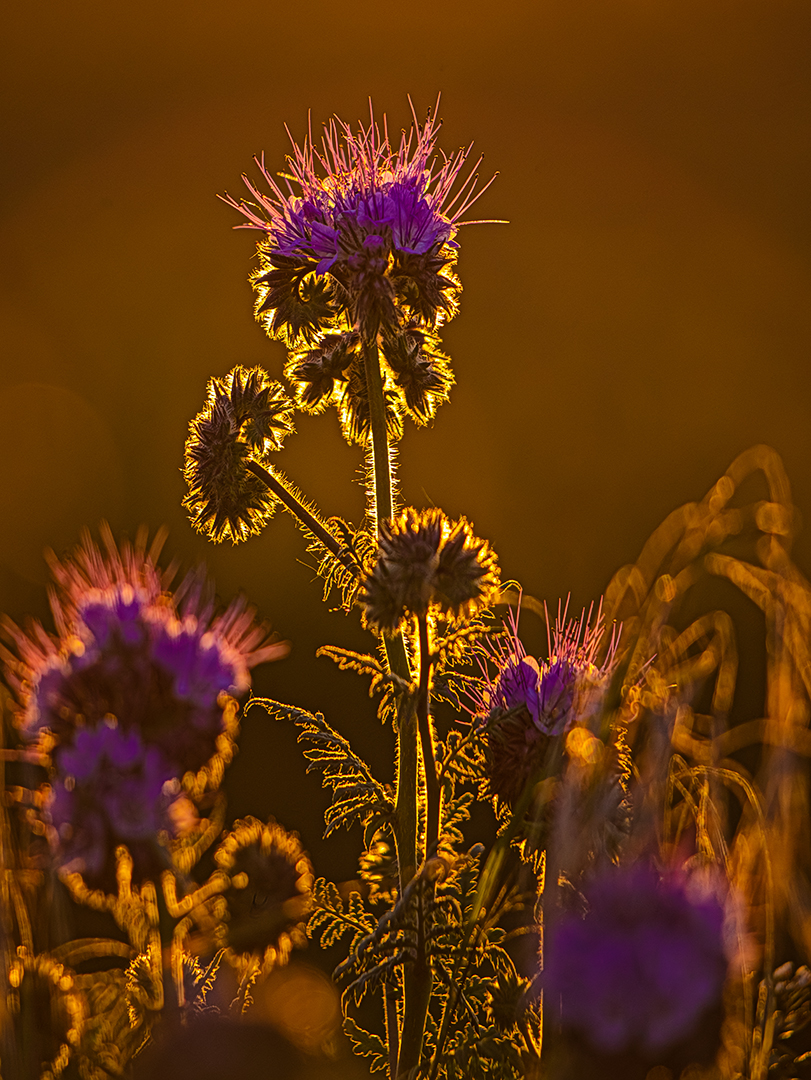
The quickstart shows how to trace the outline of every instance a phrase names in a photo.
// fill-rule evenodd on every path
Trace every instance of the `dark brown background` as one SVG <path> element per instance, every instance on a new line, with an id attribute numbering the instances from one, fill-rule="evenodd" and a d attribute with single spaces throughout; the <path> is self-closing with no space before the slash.
<path id="1" fill-rule="evenodd" d="M 64 551 L 104 516 L 118 531 L 169 525 L 168 554 L 209 562 L 224 600 L 243 589 L 295 648 L 290 659 L 259 674 L 260 691 L 323 710 L 367 752 L 389 747 L 358 682 L 312 657 L 320 642 L 363 645 L 354 621 L 324 610 L 296 528 L 284 515 L 246 546 L 214 548 L 192 533 L 182 509 L 181 460 L 187 422 L 201 406 L 206 379 L 237 364 L 263 364 L 278 378 L 284 353 L 253 321 L 248 280 L 254 241 L 214 193 L 240 193 L 240 174 L 263 149 L 271 166 L 283 166 L 286 121 L 297 138 L 335 112 L 349 120 L 367 116 L 368 94 L 396 132 L 409 120 L 407 92 L 422 115 L 442 90 L 443 146 L 450 151 L 472 139 L 498 177 L 476 214 L 511 222 L 462 230 L 463 310 L 445 334 L 459 384 L 430 432 L 409 430 L 402 446 L 402 486 L 407 501 L 467 514 L 500 554 L 504 574 L 551 601 L 571 590 L 577 606 L 600 594 L 616 567 L 635 558 L 647 535 L 673 507 L 703 495 L 737 453 L 755 442 L 770 442 L 784 458 L 800 509 L 811 514 L 808 346 L 811 263 L 811 7 L 803 0 L 507 0 L 488 6 L 439 0 L 337 4 L 186 0 L 25 4 L 18 0 L 3 15 L 0 83 L 3 140 L 0 416 L 0 609 L 45 615 L 43 547 Z M 301 830 L 327 871 L 357 845 L 318 845 L 319 788 L 294 755 L 292 733 L 253 714 L 231 782 L 234 812 L 272 813 Z M 360 455 L 340 441 L 335 415 L 302 419 L 279 464 L 328 514 L 361 515 Z M 811 565 L 807 536 L 797 549 L 802 566 Z"/>

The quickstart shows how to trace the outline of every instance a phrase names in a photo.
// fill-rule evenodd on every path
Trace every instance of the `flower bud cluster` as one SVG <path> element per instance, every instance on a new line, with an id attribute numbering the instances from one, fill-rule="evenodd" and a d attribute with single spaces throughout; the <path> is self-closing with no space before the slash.
<path id="1" fill-rule="evenodd" d="M 271 382 L 262 368 L 247 369 L 238 366 L 223 378 L 213 378 L 209 383 L 205 407 L 190 424 L 190 434 L 186 442 L 184 474 L 189 490 L 183 502 L 189 511 L 194 527 L 216 542 L 229 539 L 236 543 L 260 532 L 274 512 L 277 501 L 265 483 L 247 468 L 251 461 L 267 467 L 269 451 L 281 449 L 284 437 L 293 431 L 292 414 L 293 405 L 278 382 Z"/>
<path id="2" fill-rule="evenodd" d="M 249 955 L 262 950 L 266 967 L 285 962 L 291 949 L 306 944 L 304 920 L 310 909 L 313 878 L 312 866 L 296 834 L 287 832 L 272 819 L 265 824 L 252 816 L 235 822 L 234 828 L 215 853 L 216 864 L 229 875 L 230 886 L 224 894 L 225 908 L 225 941 L 232 952 L 239 955 Z"/>
<path id="3" fill-rule="evenodd" d="M 409 616 L 425 616 L 431 608 L 450 618 L 469 618 L 493 603 L 499 594 L 499 576 L 496 556 L 486 541 L 475 537 L 467 520 L 450 521 L 441 509 L 434 508 L 420 512 L 408 507 L 397 517 L 382 524 L 376 561 L 364 580 L 360 597 L 366 624 L 385 633 L 395 633 Z"/>
<path id="4" fill-rule="evenodd" d="M 320 149 L 307 139 L 301 148 L 293 142 L 284 191 L 261 161 L 257 162 L 268 190 L 261 191 L 245 177 L 251 200 L 224 199 L 247 219 L 239 226 L 263 233 L 258 249 L 260 268 L 252 280 L 258 296 L 255 312 L 271 337 L 282 339 L 291 352 L 286 372 L 301 408 L 316 412 L 333 403 L 339 410 L 344 434 L 349 441 L 365 441 L 369 426 L 357 413 L 356 385 L 363 380 L 363 347 L 379 341 L 382 354 L 384 389 L 389 394 L 389 410 L 425 424 L 446 399 L 453 381 L 448 360 L 438 349 L 437 329 L 457 312 L 461 285 L 454 271 L 458 247 L 454 238 L 463 216 L 477 198 L 475 167 L 452 195 L 470 150 L 440 159 L 434 154 L 439 125 L 432 116 L 421 126 L 417 121 L 395 150 L 370 113 L 369 124 L 355 129 L 336 118 L 324 127 Z"/>

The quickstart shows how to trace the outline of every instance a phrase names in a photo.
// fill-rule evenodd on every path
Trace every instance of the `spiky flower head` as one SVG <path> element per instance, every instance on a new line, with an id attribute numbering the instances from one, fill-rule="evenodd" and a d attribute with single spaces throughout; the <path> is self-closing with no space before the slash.
<path id="1" fill-rule="evenodd" d="M 548 656 L 537 660 L 528 655 L 518 634 L 517 619 L 511 618 L 505 625 L 504 636 L 490 639 L 484 647 L 483 679 L 479 692 L 474 692 L 475 712 L 489 723 L 486 736 L 490 791 L 501 801 L 512 805 L 530 779 L 541 767 L 552 738 L 569 731 L 576 723 L 586 724 L 601 708 L 609 682 L 618 661 L 619 629 L 613 631 L 601 660 L 599 656 L 605 630 L 601 603 L 592 622 L 593 605 L 577 619 L 567 620 L 568 602 L 565 610 L 559 605 L 554 627 L 548 634 Z"/>
<path id="2" fill-rule="evenodd" d="M 190 434 L 186 442 L 184 474 L 189 490 L 182 504 L 189 510 L 193 526 L 216 542 L 229 539 L 236 543 L 260 532 L 275 510 L 276 500 L 264 482 L 247 468 L 251 461 L 267 467 L 269 452 L 280 450 L 285 436 L 294 430 L 292 420 L 293 405 L 278 382 L 271 382 L 263 369 L 236 367 L 226 377 L 210 379 L 205 407 L 190 424 Z"/>
<path id="3" fill-rule="evenodd" d="M 158 546 L 146 551 L 145 536 L 117 547 L 108 527 L 102 527 L 103 552 L 86 533 L 79 548 L 65 559 L 49 558 L 55 583 L 50 597 L 57 633 L 49 635 L 37 621 L 21 629 L 6 619 L 4 629 L 16 649 L 2 655 L 7 678 L 16 696 L 16 721 L 25 740 L 38 744 L 51 762 L 53 788 L 51 808 L 57 845 L 65 845 L 59 857 L 67 864 L 80 857 L 92 871 L 100 859 L 97 845 L 108 839 L 126 842 L 140 837 L 138 821 L 130 821 L 130 811 L 156 828 L 180 796 L 180 785 L 172 782 L 220 758 L 231 735 L 228 719 L 235 709 L 231 694 L 243 694 L 250 685 L 250 668 L 285 654 L 285 646 L 269 641 L 267 627 L 256 624 L 254 611 L 241 599 L 216 616 L 210 587 L 201 571 L 189 575 L 172 594 L 156 565 Z M 145 808 L 154 795 L 155 812 Z"/>
<path id="4" fill-rule="evenodd" d="M 493 603 L 499 595 L 499 576 L 497 558 L 487 542 L 474 536 L 469 522 L 464 518 L 452 522 L 438 507 L 420 512 L 407 507 L 394 519 L 384 522 L 381 528 L 376 562 L 364 580 L 360 595 L 365 622 L 374 629 L 393 634 L 409 616 L 425 616 L 431 608 L 450 618 L 469 618 Z"/>
<path id="5" fill-rule="evenodd" d="M 306 941 L 303 920 L 310 908 L 313 873 L 310 861 L 303 849 L 297 834 L 286 831 L 271 818 L 266 824 L 253 817 L 235 822 L 233 830 L 216 851 L 214 860 L 230 879 L 230 886 L 225 893 L 228 947 L 236 954 L 252 953 L 263 948 L 265 967 L 285 962 L 292 948 L 304 945 Z"/>
<path id="6" fill-rule="evenodd" d="M 722 993 L 728 967 L 724 906 L 716 894 L 694 878 L 659 875 L 651 866 L 643 864 L 607 868 L 584 889 L 587 913 L 568 912 L 545 935 L 544 978 L 544 1005 L 559 1015 L 563 1029 L 605 1055 L 635 1051 L 657 1064 L 664 1054 L 695 1037 L 708 1013 L 715 1018 L 715 1048 L 720 1027 Z"/>
<path id="7" fill-rule="evenodd" d="M 345 436 L 352 439 L 346 413 L 355 407 L 351 370 L 362 372 L 364 345 L 381 340 L 384 387 L 392 393 L 396 410 L 423 424 L 446 397 L 452 381 L 448 360 L 438 352 L 436 330 L 457 312 L 461 285 L 454 271 L 458 246 L 454 238 L 466 212 L 489 185 L 476 192 L 478 161 L 464 179 L 460 179 L 471 148 L 449 157 L 435 150 L 440 123 L 431 115 L 422 126 L 417 120 L 396 148 L 391 145 L 384 117 L 382 132 L 370 107 L 370 123 L 353 128 L 336 117 L 324 126 L 318 146 L 311 131 L 301 147 L 293 142 L 282 187 L 266 167 L 263 157 L 257 160 L 266 191 L 244 177 L 251 199 L 223 198 L 246 218 L 239 227 L 264 233 L 258 247 L 260 268 L 252 279 L 258 296 L 255 312 L 271 337 L 280 338 L 291 351 L 288 373 L 303 408 L 320 409 L 330 402 L 341 408 Z M 405 373 L 404 349 L 410 356 Z M 407 345 L 398 339 L 407 332 Z"/>

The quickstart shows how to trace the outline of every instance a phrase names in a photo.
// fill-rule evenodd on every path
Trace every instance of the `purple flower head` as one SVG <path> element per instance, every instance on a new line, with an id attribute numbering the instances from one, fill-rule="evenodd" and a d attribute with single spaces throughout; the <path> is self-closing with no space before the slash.
<path id="1" fill-rule="evenodd" d="M 692 1038 L 709 1012 L 719 1009 L 728 966 L 724 932 L 725 910 L 717 896 L 694 881 L 675 876 L 663 878 L 646 864 L 606 870 L 584 890 L 588 908 L 584 917 L 574 911 L 563 915 L 547 934 L 544 977 L 545 1001 L 559 1014 L 563 1029 L 587 1040 L 595 1050 L 610 1054 L 635 1050 L 648 1056 L 669 1050 Z"/>
<path id="2" fill-rule="evenodd" d="M 269 191 L 260 191 L 247 176 L 243 178 L 253 200 L 223 199 L 247 218 L 239 227 L 260 230 L 267 236 L 267 250 L 289 257 L 307 257 L 317 262 L 316 272 L 323 275 L 346 258 L 372 234 L 383 234 L 391 252 L 421 255 L 452 241 L 464 214 L 490 184 L 475 194 L 477 163 L 451 198 L 451 193 L 463 169 L 470 149 L 460 150 L 451 157 L 434 153 L 440 124 L 431 116 L 420 126 L 412 107 L 414 126 L 408 134 L 403 132 L 397 150 L 391 144 L 384 116 L 382 134 L 370 105 L 369 126 L 359 125 L 356 131 L 336 117 L 325 125 L 318 148 L 311 131 L 300 148 L 291 137 L 292 153 L 287 159 L 284 190 L 265 167 L 264 158 L 256 160 Z"/>
<path id="3" fill-rule="evenodd" d="M 5 627 L 16 647 L 17 657 L 5 653 L 6 672 L 18 699 L 18 723 L 27 740 L 47 742 L 46 731 L 59 747 L 61 756 L 74 753 L 85 731 L 100 729 L 104 721 L 118 726 L 109 753 L 123 754 L 133 738 L 159 751 L 176 777 L 201 768 L 217 751 L 217 740 L 225 729 L 226 695 L 243 693 L 250 685 L 250 667 L 283 654 L 286 647 L 268 642 L 267 629 L 255 623 L 253 610 L 239 599 L 223 614 L 215 617 L 206 579 L 200 572 L 189 575 L 172 595 L 155 566 L 156 551 L 146 552 L 143 540 L 117 548 L 107 527 L 102 531 L 106 555 L 86 535 L 77 552 L 64 560 L 50 559 L 56 584 L 50 597 L 58 634 L 50 635 L 34 621 L 24 631 L 8 622 Z"/>
<path id="4" fill-rule="evenodd" d="M 178 799 L 180 787 L 175 780 L 175 769 L 156 746 L 145 745 L 137 729 L 126 731 L 116 724 L 103 722 L 97 726 L 80 728 L 72 745 L 59 746 L 54 756 L 54 774 L 46 811 L 52 825 L 51 840 L 58 862 L 64 870 L 81 872 L 89 883 L 111 889 L 115 880 L 113 855 L 118 845 L 125 844 L 133 857 L 135 875 L 138 880 L 155 875 L 166 865 L 166 859 L 160 859 L 156 841 L 160 833 L 171 835 L 174 830 L 170 807 Z"/>
<path id="5" fill-rule="evenodd" d="M 605 629 L 601 602 L 592 621 L 593 605 L 577 619 L 567 620 L 568 601 L 565 610 L 559 605 L 554 627 L 548 633 L 548 656 L 539 660 L 528 656 L 518 634 L 517 615 L 505 624 L 505 636 L 488 641 L 481 660 L 482 678 L 479 688 L 473 695 L 473 712 L 488 723 L 487 739 L 490 789 L 500 800 L 513 804 L 529 780 L 541 767 L 551 738 L 569 731 L 575 723 L 585 723 L 600 710 L 609 681 L 616 667 L 619 630 L 614 628 L 601 661 L 599 653 Z"/>
<path id="6" fill-rule="evenodd" d="M 404 329 L 415 326 L 431 339 L 441 325 L 456 313 L 461 286 L 454 270 L 458 245 L 454 239 L 466 213 L 489 185 L 476 192 L 478 161 L 463 178 L 470 147 L 447 156 L 435 148 L 440 124 L 432 115 L 420 126 L 412 107 L 414 125 L 396 147 L 391 144 L 384 116 L 382 131 L 370 106 L 369 124 L 353 127 L 336 118 L 325 124 L 320 139 L 310 131 L 301 147 L 294 142 L 281 183 L 267 168 L 263 157 L 256 160 L 264 182 L 262 190 L 245 176 L 250 199 L 223 198 L 246 219 L 236 227 L 256 230 L 263 234 L 258 246 L 260 268 L 251 280 L 257 293 L 256 314 L 271 337 L 282 339 L 290 350 L 293 369 L 303 366 L 305 354 L 318 354 L 335 338 L 355 338 L 347 361 L 362 372 L 362 347 L 380 340 L 385 388 L 396 398 L 396 410 L 424 424 L 451 384 L 446 357 L 437 362 L 432 347 L 420 355 L 425 364 L 438 370 L 427 402 L 421 398 L 419 410 L 400 393 L 390 349 Z M 321 366 L 318 392 L 299 385 L 298 375 L 289 373 L 303 408 L 342 406 L 345 436 L 354 440 L 359 421 L 346 419 L 347 398 L 353 399 L 353 380 L 334 371 L 328 375 Z"/>

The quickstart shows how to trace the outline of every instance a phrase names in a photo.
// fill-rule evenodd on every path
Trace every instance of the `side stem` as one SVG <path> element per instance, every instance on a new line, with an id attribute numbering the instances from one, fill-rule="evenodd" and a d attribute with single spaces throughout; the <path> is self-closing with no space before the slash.
<path id="1" fill-rule="evenodd" d="M 439 840 L 441 801 L 441 791 L 438 783 L 430 709 L 432 663 L 427 616 L 422 614 L 418 619 L 418 627 L 420 651 L 420 675 L 417 699 L 417 720 L 424 767 L 426 792 L 426 815 L 425 856 L 427 857 Z"/>
<path id="2" fill-rule="evenodd" d="M 275 476 L 256 462 L 251 461 L 246 464 L 247 470 L 264 482 L 273 493 L 294 516 L 348 569 L 359 576 L 361 572 L 351 552 L 347 549 L 331 534 L 323 523 Z"/>

